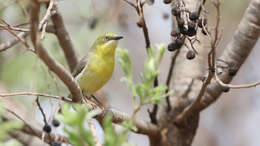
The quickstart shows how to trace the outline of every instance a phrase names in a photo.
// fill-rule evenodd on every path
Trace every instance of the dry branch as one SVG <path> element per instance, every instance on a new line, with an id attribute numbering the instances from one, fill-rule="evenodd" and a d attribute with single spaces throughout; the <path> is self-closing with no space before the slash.
<path id="1" fill-rule="evenodd" d="M 55 12 L 56 13 L 51 16 L 52 21 L 53 21 L 56 32 L 56 35 L 65 55 L 67 62 L 70 68 L 70 71 L 73 72 L 74 70 L 74 69 L 78 63 L 78 60 L 76 54 L 75 49 L 73 45 L 69 35 L 65 27 L 62 16 L 61 15 L 55 2 L 53 8 Z"/>
<path id="2" fill-rule="evenodd" d="M 58 76 L 68 88 L 70 91 L 72 95 L 72 99 L 74 102 L 78 102 L 81 101 L 82 93 L 76 81 L 68 71 L 60 64 L 51 57 L 43 46 L 39 41 L 39 34 L 38 30 L 39 26 L 39 13 L 40 3 L 39 3 L 36 1 L 32 0 L 31 3 L 31 14 L 30 12 L 31 20 L 30 18 L 31 23 L 30 27 L 31 33 L 31 39 L 36 51 L 36 53 L 39 57 L 46 65 L 46 66 Z"/>
<path id="3" fill-rule="evenodd" d="M 135 120 L 135 126 L 136 126 L 138 130 L 133 132 L 146 135 L 153 137 L 158 136 L 159 134 L 159 130 L 157 126 L 148 122 L 147 122 L 140 120 Z M 96 117 L 99 122 L 102 123 L 103 118 L 104 120 L 105 115 L 110 114 L 112 115 L 112 121 L 113 123 L 117 123 L 119 124 L 127 120 L 130 120 L 131 117 L 125 113 L 112 109 L 107 109 L 104 114 L 101 114 Z"/>
<path id="4" fill-rule="evenodd" d="M 250 53 L 259 37 L 260 33 L 260 1 L 258 0 L 252 0 L 243 17 L 237 29 L 234 34 L 232 39 L 224 51 L 219 59 L 224 61 L 227 62 L 234 62 L 237 64 L 238 68 L 240 68 L 242 64 L 243 64 Z M 208 86 L 207 90 L 207 94 L 203 97 L 202 102 L 200 106 L 200 110 L 203 110 L 218 99 L 222 92 L 222 86 L 217 83 L 217 81 L 214 81 Z M 228 73 L 223 72 L 219 77 L 219 79 L 225 83 L 228 83 L 232 80 L 233 76 L 229 76 Z"/>

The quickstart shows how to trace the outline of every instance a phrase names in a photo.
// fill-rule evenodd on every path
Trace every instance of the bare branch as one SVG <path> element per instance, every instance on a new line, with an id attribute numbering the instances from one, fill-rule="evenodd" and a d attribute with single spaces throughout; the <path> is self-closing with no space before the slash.
<path id="1" fill-rule="evenodd" d="M 39 26 L 39 30 L 40 28 L 42 32 L 41 35 L 41 39 L 43 39 L 45 35 L 46 29 L 46 27 L 48 23 L 48 19 L 50 18 L 51 14 L 51 9 L 53 8 L 54 0 L 50 0 L 49 5 L 45 14 L 43 18 L 40 22 Z"/>
<path id="2" fill-rule="evenodd" d="M 140 17 L 138 22 L 139 24 L 143 30 L 144 38 L 145 38 L 146 48 L 147 49 L 151 47 L 150 45 L 151 45 L 149 36 L 148 31 L 148 30 L 145 20 L 143 12 L 143 5 L 141 4 L 141 0 L 137 0 L 137 6 L 138 10 L 137 12 Z"/>
<path id="3" fill-rule="evenodd" d="M 177 50 L 177 51 L 172 57 L 171 63 L 168 73 L 166 83 L 167 87 L 168 87 L 166 91 L 164 92 L 167 93 L 168 93 L 170 88 L 170 84 L 171 82 L 173 71 L 177 56 L 179 55 L 180 51 L 181 50 Z M 166 98 L 167 108 L 168 113 L 171 109 L 171 106 L 169 96 L 167 96 Z"/>
<path id="4" fill-rule="evenodd" d="M 36 100 L 37 105 L 43 117 L 44 123 L 47 124 L 48 124 L 46 116 L 41 106 L 39 101 L 39 97 L 37 97 Z"/>
<path id="5" fill-rule="evenodd" d="M 152 137 L 160 135 L 159 134 L 159 128 L 155 125 L 148 122 L 147 122 L 140 120 L 135 120 L 135 126 L 136 126 L 138 130 L 133 132 L 150 136 Z M 106 114 L 111 114 L 113 119 L 112 120 L 113 123 L 118 123 L 118 124 L 123 122 L 127 120 L 130 120 L 131 117 L 125 113 L 120 112 L 113 109 L 109 109 L 105 110 L 104 114 L 101 114 L 96 117 L 96 118 L 101 124 Z"/>
<path id="6" fill-rule="evenodd" d="M 138 9 L 136 5 L 133 3 L 127 0 L 122 0 L 124 1 L 131 6 L 137 10 Z"/>
<path id="7" fill-rule="evenodd" d="M 32 0 L 31 3 L 31 14 L 30 12 L 31 19 L 31 23 L 30 27 L 31 31 L 31 39 L 36 51 L 36 53 L 47 66 L 50 70 L 54 72 L 63 82 L 67 86 L 70 91 L 72 95 L 72 99 L 74 102 L 78 102 L 81 101 L 82 93 L 76 81 L 68 71 L 60 64 L 56 61 L 48 54 L 46 50 L 41 43 L 38 42 L 38 38 L 39 14 L 39 10 L 40 4 L 36 1 Z"/>
<path id="8" fill-rule="evenodd" d="M 234 34 L 232 39 L 224 51 L 219 59 L 224 61 L 227 62 L 235 62 L 237 65 L 239 69 L 242 64 L 243 64 L 245 60 L 248 56 L 253 48 L 260 34 L 260 1 L 258 0 L 252 0 L 243 17 L 237 29 Z M 209 106 L 211 104 L 218 99 L 222 92 L 222 88 L 224 88 L 216 81 L 214 81 L 207 89 L 207 94 L 204 96 L 200 106 L 200 110 L 202 110 Z M 223 72 L 219 77 L 220 80 L 226 83 L 228 83 L 232 80 L 233 76 L 229 76 L 228 73 Z"/>
<path id="9" fill-rule="evenodd" d="M 18 43 L 21 42 L 19 41 L 21 40 L 16 37 L 13 38 L 4 43 L 0 44 L 0 52 L 6 51 L 8 49 L 12 47 Z M 30 31 L 29 29 L 14 27 L 13 26 L 9 28 L 14 31 L 25 31 L 17 34 L 17 35 L 19 38 L 23 38 L 24 39 L 28 36 Z M 46 28 L 46 32 L 51 33 L 56 33 L 56 30 L 55 30 L 53 25 L 47 25 Z M 1 23 L 0 26 L 1 28 Z"/>
<path id="10" fill-rule="evenodd" d="M 5 29 L 6 29 L 7 26 L 8 28 L 9 29 L 14 31 L 27 32 L 29 31 L 29 29 L 16 27 L 12 26 L 8 24 L 9 25 L 0 24 L 0 28 Z"/>
<path id="11" fill-rule="evenodd" d="M 27 42 L 21 37 L 15 33 L 10 29 L 9 30 L 10 25 L 2 19 L 0 19 L 5 25 L 6 23 L 6 26 L 2 26 L 4 29 L 5 27 L 5 31 L 6 30 L 11 34 L 21 41 L 25 46 L 25 47 L 29 48 L 29 46 Z"/>
<path id="12" fill-rule="evenodd" d="M 7 97 L 21 95 L 26 95 L 39 96 L 48 97 L 56 99 L 65 101 L 66 102 L 71 102 L 71 99 L 60 96 L 53 95 L 42 93 L 25 92 L 16 92 L 14 93 L 0 93 L 0 97 Z"/>
<path id="13" fill-rule="evenodd" d="M 37 54 L 48 67 L 48 68 L 56 74 L 66 85 L 70 91 L 72 95 L 72 99 L 74 102 L 78 102 L 81 101 L 81 97 L 83 97 L 79 86 L 77 82 L 67 70 L 60 64 L 56 61 L 50 56 L 49 55 L 46 51 L 41 44 L 39 44 L 37 50 Z"/>
<path id="14" fill-rule="evenodd" d="M 218 83 L 223 87 L 226 87 L 234 89 L 248 88 L 255 87 L 259 85 L 260 85 L 260 82 L 258 82 L 247 84 L 236 85 L 230 84 L 226 84 L 220 80 L 217 74 L 215 72 L 215 78 Z"/>
<path id="15" fill-rule="evenodd" d="M 15 38 L 11 39 L 8 41 L 4 43 L 0 44 L 0 52 L 6 51 L 8 49 L 12 47 L 18 43 L 21 42 L 19 41 L 21 40 L 16 37 L 13 37 Z M 22 32 L 16 35 L 19 36 L 21 38 L 24 38 L 30 34 L 27 32 Z"/>
<path id="16" fill-rule="evenodd" d="M 16 0 L 16 1 L 18 4 L 23 13 L 24 16 L 28 16 L 28 13 L 22 3 L 21 0 Z"/>
<path id="17" fill-rule="evenodd" d="M 56 30 L 56 35 L 65 55 L 67 62 L 70 68 L 70 71 L 73 72 L 75 68 L 78 63 L 78 60 L 76 54 L 75 49 L 73 45 L 69 35 L 66 29 L 64 24 L 63 19 L 59 11 L 58 10 L 57 6 L 54 2 L 53 10 L 54 8 L 55 14 L 52 15 L 51 18 L 54 24 L 54 26 Z"/>

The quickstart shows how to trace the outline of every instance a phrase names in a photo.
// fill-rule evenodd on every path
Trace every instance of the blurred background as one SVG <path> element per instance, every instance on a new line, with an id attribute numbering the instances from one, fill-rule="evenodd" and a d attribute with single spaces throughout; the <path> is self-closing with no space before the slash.
<path id="1" fill-rule="evenodd" d="M 119 44 L 120 48 L 128 49 L 133 64 L 134 72 L 134 79 L 136 82 L 140 81 L 140 74 L 143 70 L 143 63 L 146 57 L 145 44 L 142 30 L 136 26 L 138 19 L 136 11 L 122 0 L 79 0 L 75 1 L 65 0 L 58 0 L 58 6 L 64 18 L 66 27 L 69 32 L 79 57 L 83 56 L 89 49 L 96 37 L 106 32 L 113 32 L 124 36 L 124 38 Z M 199 127 L 194 141 L 193 146 L 228 146 L 232 145 L 241 146 L 245 145 L 250 146 L 256 146 L 260 145 L 260 114 L 260 102 L 259 98 L 260 92 L 259 87 L 247 89 L 234 89 L 227 93 L 223 94 L 219 100 L 202 113 Z M 21 43 L 14 47 L 0 53 L 0 92 L 9 92 L 28 91 L 45 93 L 65 96 L 69 93 L 66 88 L 53 73 L 51 73 L 35 55 L 27 50 Z M 165 5 L 162 0 L 155 0 L 155 4 L 151 6 L 144 5 L 144 14 L 148 28 L 152 46 L 160 43 L 167 45 L 170 41 L 171 24 L 170 5 Z M 217 52 L 218 56 L 231 39 L 234 32 L 244 12 L 248 5 L 249 0 L 238 0 L 234 1 L 222 1 L 221 11 L 222 15 L 221 17 L 222 39 Z M 132 100 L 131 95 L 126 85 L 120 82 L 120 78 L 124 75 L 118 63 L 117 64 L 112 79 L 105 86 L 102 90 L 109 102 L 110 106 L 124 112 L 128 113 L 132 113 Z M 5 20 L 10 24 L 15 25 L 28 22 L 29 20 L 27 14 L 23 12 L 17 1 L 20 1 L 27 11 L 29 0 L 0 0 L 0 17 Z M 260 43 L 258 42 L 246 62 L 241 68 L 233 81 L 234 84 L 249 83 L 260 80 L 260 69 L 255 66 L 259 60 Z M 47 33 L 44 40 L 44 44 L 50 53 L 61 63 L 68 69 L 64 56 L 55 36 Z M 34 102 L 34 97 L 22 96 L 12 97 L 21 104 L 25 106 L 30 116 L 35 117 L 39 122 L 43 124 L 42 117 Z M 171 53 L 167 51 L 160 66 L 159 82 L 164 85 L 169 65 Z M 131 133 L 129 139 L 130 143 L 133 143 L 139 146 L 148 146 L 148 137 Z M 48 117 L 54 113 L 57 102 L 40 98 Z M 207 3 L 208 17 L 210 25 L 214 25 L 215 19 L 215 10 L 210 0 Z M 0 30 L 0 42 L 3 43 L 13 37 L 6 31 Z M 147 106 L 138 114 L 138 118 L 148 121 L 150 120 L 146 109 L 151 107 Z M 42 16 L 45 12 L 45 8 L 42 7 Z M 102 138 L 102 132 L 100 129 L 100 138 Z"/>

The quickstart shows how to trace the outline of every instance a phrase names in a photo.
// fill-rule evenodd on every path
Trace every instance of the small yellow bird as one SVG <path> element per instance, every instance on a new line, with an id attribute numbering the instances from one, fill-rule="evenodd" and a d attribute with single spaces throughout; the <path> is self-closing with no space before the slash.
<path id="1" fill-rule="evenodd" d="M 80 87 L 84 94 L 85 95 L 89 95 L 95 92 L 104 86 L 111 77 L 113 73 L 114 69 L 115 51 L 116 48 L 118 44 L 118 40 L 122 39 L 124 37 L 111 33 L 107 33 L 97 38 L 92 47 L 90 52 L 87 53 L 80 61 L 73 73 L 73 75 L 76 79 L 79 84 Z"/>

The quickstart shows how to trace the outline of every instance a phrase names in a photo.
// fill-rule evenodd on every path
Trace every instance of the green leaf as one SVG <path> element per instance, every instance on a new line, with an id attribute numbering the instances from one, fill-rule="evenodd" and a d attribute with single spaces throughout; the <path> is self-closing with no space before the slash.
<path id="1" fill-rule="evenodd" d="M 117 48 L 116 53 L 118 57 L 119 64 L 120 64 L 123 70 L 127 77 L 132 79 L 132 66 L 131 61 L 129 57 L 128 52 L 126 49 L 123 49 Z"/>
<path id="2" fill-rule="evenodd" d="M 96 115 L 100 113 L 100 110 L 91 110 L 90 112 L 89 105 L 85 104 L 70 104 L 64 103 L 62 107 L 62 114 L 57 115 L 57 118 L 63 122 L 65 126 L 64 128 L 64 132 L 69 135 L 69 140 L 73 145 L 78 146 L 84 145 L 93 146 L 95 145 L 93 137 L 90 131 L 85 127 L 85 123 Z"/>
<path id="3" fill-rule="evenodd" d="M 124 121 L 122 124 L 122 125 L 130 130 L 137 132 L 136 131 L 138 130 L 133 121 L 131 120 L 127 121 Z"/>
<path id="4" fill-rule="evenodd" d="M 105 144 L 105 146 L 121 146 L 126 142 L 127 138 L 127 131 L 120 132 L 119 134 L 115 131 L 113 126 L 112 123 L 112 117 L 111 115 L 107 115 L 104 120 L 103 124 L 104 128 Z"/>

